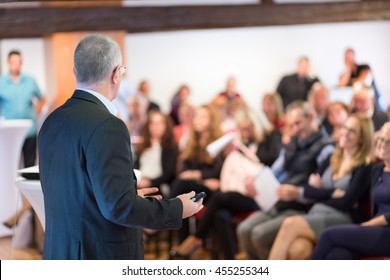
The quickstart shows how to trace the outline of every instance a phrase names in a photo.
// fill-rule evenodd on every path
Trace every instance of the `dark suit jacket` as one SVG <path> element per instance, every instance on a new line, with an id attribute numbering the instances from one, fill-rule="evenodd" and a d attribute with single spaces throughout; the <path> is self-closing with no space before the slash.
<path id="1" fill-rule="evenodd" d="M 311 78 L 307 77 L 301 80 L 296 73 L 286 76 L 284 76 L 279 83 L 277 87 L 277 92 L 279 93 L 282 100 L 284 109 L 291 103 L 296 100 L 301 100 L 308 101 L 308 94 L 311 88 L 314 83 L 320 80 L 317 78 Z"/>
<path id="2" fill-rule="evenodd" d="M 374 111 L 372 118 L 373 123 L 374 127 L 375 132 L 376 131 L 380 130 L 380 129 L 383 125 L 385 123 L 389 120 L 386 114 L 379 109 L 377 108 L 379 107 L 375 106 Z"/>
<path id="3" fill-rule="evenodd" d="M 136 185 L 131 154 L 129 133 L 124 123 L 110 113 L 104 105 L 94 96 L 78 89 L 67 102 L 52 113 L 43 124 L 38 138 L 40 176 L 44 195 L 46 223 L 44 251 L 43 255 L 44 259 L 144 259 L 142 227 L 157 229 L 168 228 L 177 228 L 181 227 L 182 204 L 179 199 L 161 201 L 151 198 L 143 199 L 137 195 Z"/>

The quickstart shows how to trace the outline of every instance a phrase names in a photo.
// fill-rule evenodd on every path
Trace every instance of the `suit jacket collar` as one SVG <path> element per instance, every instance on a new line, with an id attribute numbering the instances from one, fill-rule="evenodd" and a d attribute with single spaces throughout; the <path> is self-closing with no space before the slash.
<path id="1" fill-rule="evenodd" d="M 101 107 L 108 112 L 110 112 L 109 111 L 105 105 L 96 97 L 89 93 L 85 91 L 79 90 L 75 90 L 75 91 L 71 98 L 84 100 L 90 102 L 94 103 L 99 106 Z"/>

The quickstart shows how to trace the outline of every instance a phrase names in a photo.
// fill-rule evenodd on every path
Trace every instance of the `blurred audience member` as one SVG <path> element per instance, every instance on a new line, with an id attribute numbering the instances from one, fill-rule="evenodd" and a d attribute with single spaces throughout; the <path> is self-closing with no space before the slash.
<path id="1" fill-rule="evenodd" d="M 142 178 L 137 181 L 137 187 L 142 188 L 155 187 L 159 188 L 159 193 L 166 197 L 169 195 L 169 188 L 163 190 L 162 188 L 164 184 L 168 188 L 175 177 L 178 153 L 178 149 L 173 132 L 173 126 L 170 117 L 159 111 L 151 111 L 148 116 L 148 119 L 142 130 L 141 135 L 144 141 L 140 145 L 137 151 L 137 160 L 134 167 L 137 168 L 141 171 Z"/>
<path id="2" fill-rule="evenodd" d="M 264 113 L 268 120 L 273 126 L 276 129 L 280 131 L 283 128 L 284 124 L 284 117 L 283 104 L 279 94 L 275 92 L 276 93 L 268 93 L 263 96 L 262 103 L 262 108 Z"/>
<path id="3" fill-rule="evenodd" d="M 387 108 L 387 115 L 390 121 L 390 103 Z"/>
<path id="4" fill-rule="evenodd" d="M 233 117 L 234 113 L 238 108 L 239 107 L 241 107 L 245 105 L 245 103 L 241 95 L 237 92 L 236 87 L 236 79 L 234 76 L 230 76 L 227 81 L 225 90 L 217 95 L 218 96 L 214 99 L 218 104 L 219 105 L 223 106 L 223 107 L 226 112 L 226 116 L 229 117 Z M 224 119 L 225 118 L 220 119 L 223 121 Z"/>
<path id="5" fill-rule="evenodd" d="M 238 183 L 234 186 L 228 177 L 224 179 L 229 185 L 223 185 L 221 180 L 221 192 L 216 193 L 209 201 L 207 208 L 204 214 L 201 218 L 195 233 L 186 238 L 171 255 L 176 257 L 187 258 L 202 244 L 202 240 L 206 239 L 211 231 L 215 230 L 219 240 L 213 240 L 218 244 L 212 243 L 213 249 L 222 249 L 225 259 L 233 259 L 236 251 L 236 238 L 231 226 L 231 218 L 235 215 L 247 213 L 251 211 L 259 210 L 259 207 L 253 198 L 255 194 L 253 191 L 247 190 L 245 186 L 245 177 L 241 182 L 233 181 Z M 278 156 L 281 146 L 281 142 L 280 133 L 272 128 L 265 117 L 261 118 L 249 109 L 237 111 L 235 116 L 240 142 L 248 148 L 243 155 L 246 156 L 248 151 L 253 154 L 247 159 L 250 160 L 254 157 L 265 165 L 271 165 Z M 241 163 L 236 155 L 229 154 L 234 157 L 233 162 L 227 163 L 235 165 L 234 169 L 239 169 L 243 172 Z M 228 173 L 227 176 L 239 175 L 236 173 L 233 175 Z M 231 171 L 232 166 L 226 170 Z M 219 244 L 222 248 L 217 248 Z"/>
<path id="6" fill-rule="evenodd" d="M 250 259 L 267 259 L 269 251 L 283 220 L 289 216 L 304 213 L 311 207 L 311 201 L 298 200 L 300 192 L 298 188 L 290 188 L 286 184 L 301 186 L 307 182 L 310 174 L 314 172 L 324 161 L 332 153 L 334 148 L 318 129 L 318 125 L 314 119 L 314 113 L 312 108 L 307 102 L 295 101 L 288 106 L 286 110 L 286 122 L 290 127 L 293 137 L 288 145 L 282 149 L 277 159 L 273 164 L 271 168 L 275 176 L 281 184 L 277 190 L 279 200 L 270 210 L 257 212 L 238 225 L 237 234 L 245 252 Z"/>
<path id="7" fill-rule="evenodd" d="M 174 123 L 174 125 L 176 125 L 180 124 L 179 111 L 181 105 L 188 102 L 190 91 L 189 87 L 186 85 L 182 85 L 177 92 L 173 97 L 171 101 L 171 109 L 170 114 L 169 114 L 172 119 Z"/>
<path id="8" fill-rule="evenodd" d="M 370 66 L 366 64 L 362 64 L 358 65 L 355 59 L 355 51 L 351 48 L 345 49 L 344 58 L 345 70 L 343 74 L 339 77 L 339 81 L 338 86 L 342 87 L 349 86 L 353 86 L 357 82 L 363 83 L 365 86 L 373 88 L 375 96 L 376 104 L 380 110 L 385 111 L 386 109 L 384 100 L 376 86 Z"/>
<path id="9" fill-rule="evenodd" d="M 371 172 L 373 128 L 371 119 L 358 113 L 349 116 L 343 127 L 338 144 L 329 161 L 320 168 L 320 172 L 311 175 L 308 184 L 304 187 L 303 198 L 316 201 L 307 214 L 291 216 L 285 219 L 278 233 L 268 259 L 292 259 L 301 260 L 308 259 L 311 255 L 314 247 L 322 232 L 327 228 L 334 225 L 357 223 L 365 219 L 361 203 L 367 195 L 370 187 L 370 176 L 366 176 Z"/>
<path id="10" fill-rule="evenodd" d="M 361 83 L 354 83 L 354 94 L 352 98 L 351 105 L 352 111 L 356 111 L 361 113 L 372 119 L 374 126 L 375 131 L 377 131 L 381 128 L 384 123 L 388 121 L 388 118 L 386 114 L 378 109 L 375 105 L 374 92 L 372 88 L 366 86 Z"/>
<path id="11" fill-rule="evenodd" d="M 308 94 L 311 88 L 314 83 L 320 80 L 312 74 L 309 59 L 306 57 L 301 57 L 298 61 L 297 72 L 293 74 L 283 77 L 279 83 L 276 90 L 281 96 L 284 108 L 285 108 L 292 102 L 296 100 L 308 101 Z"/>
<path id="12" fill-rule="evenodd" d="M 318 123 L 319 124 L 321 125 L 325 119 L 326 111 L 330 101 L 329 100 L 329 92 L 327 88 L 325 86 L 318 82 L 313 85 L 310 91 L 308 99 L 309 102 L 314 109 L 315 111 Z"/>
<path id="13" fill-rule="evenodd" d="M 141 134 L 141 130 L 144 125 L 146 121 L 147 114 L 146 103 L 144 99 L 137 95 L 132 95 L 134 96 L 130 96 L 126 99 L 128 118 L 125 122 L 128 128 L 132 142 L 132 144 L 137 145 L 142 141 Z"/>
<path id="14" fill-rule="evenodd" d="M 348 225 L 336 226 L 326 229 L 321 236 L 317 245 L 313 252 L 312 259 L 321 260 L 351 260 L 364 258 L 366 257 L 370 258 L 386 257 L 390 256 L 390 226 L 390 135 L 390 123 L 386 123 L 380 130 L 376 144 L 377 154 L 384 162 L 373 166 L 371 174 L 371 182 L 372 192 L 371 197 L 373 218 L 358 225 Z"/>
<path id="15" fill-rule="evenodd" d="M 241 95 L 237 92 L 236 87 L 236 78 L 233 76 L 229 76 L 226 85 L 226 89 L 222 92 L 218 95 L 225 98 L 229 101 L 227 102 L 231 102 L 233 100 L 241 99 Z"/>
<path id="16" fill-rule="evenodd" d="M 36 164 L 37 134 L 37 119 L 35 105 L 39 99 L 41 104 L 37 108 L 42 107 L 44 100 L 43 96 L 34 79 L 34 78 L 26 74 L 22 73 L 22 56 L 20 52 L 16 50 L 12 50 L 8 55 L 8 63 L 9 73 L 0 78 L 0 102 L 1 116 L 7 119 L 28 119 L 32 120 L 33 124 L 31 128 L 28 132 L 22 148 L 24 163 L 24 167 L 29 167 Z"/>
<path id="17" fill-rule="evenodd" d="M 29 167 L 36 164 L 37 136 L 37 115 L 40 108 L 42 108 L 44 102 L 44 98 L 33 77 L 26 74 L 22 73 L 22 54 L 16 50 L 11 50 L 8 55 L 8 65 L 9 73 L 1 77 L 0 78 L 0 116 L 6 119 L 28 119 L 32 120 L 32 126 L 28 132 L 22 147 L 23 163 L 23 167 Z M 31 206 L 27 200 L 23 199 L 23 206 L 16 214 L 9 218 L 3 224 L 10 228 L 17 224 L 22 215 L 31 209 Z"/>
<path id="18" fill-rule="evenodd" d="M 336 142 L 337 142 L 340 136 L 340 133 L 343 126 L 348 117 L 349 113 L 348 106 L 343 103 L 339 101 L 334 101 L 329 104 L 326 111 L 325 121 L 323 122 L 322 129 L 324 133 L 324 135 L 328 135 L 330 137 Z"/>
<path id="19" fill-rule="evenodd" d="M 144 80 L 140 82 L 137 95 L 143 98 L 147 105 L 147 112 L 149 112 L 153 110 L 160 110 L 160 106 L 156 103 L 152 101 L 150 91 L 150 85 L 148 81 L 146 80 Z"/>
<path id="20" fill-rule="evenodd" d="M 195 191 L 196 193 L 205 192 L 207 195 L 204 201 L 206 203 L 215 191 L 219 190 L 220 186 L 219 178 L 224 158 L 221 152 L 215 157 L 211 157 L 205 147 L 222 136 L 222 132 L 220 128 L 220 123 L 217 115 L 209 105 L 204 105 L 196 109 L 189 135 L 188 141 L 186 147 L 181 156 L 182 163 L 182 167 L 177 179 L 173 182 L 170 196 L 175 198 L 177 194 L 182 194 L 187 192 L 187 190 Z M 181 241 L 188 235 L 188 226 L 183 226 L 179 232 L 179 236 Z M 189 223 L 185 219 L 183 223 Z"/>
<path id="21" fill-rule="evenodd" d="M 179 151 L 183 151 L 187 145 L 189 134 L 190 129 L 193 119 L 195 108 L 195 107 L 188 103 L 183 103 L 180 107 L 178 112 L 179 122 L 180 124 L 175 126 L 174 129 L 174 134 L 177 141 L 179 145 Z"/>
<path id="22" fill-rule="evenodd" d="M 122 80 L 118 94 L 118 96 L 113 100 L 113 104 L 117 107 L 118 111 L 118 117 L 119 117 L 126 122 L 127 121 L 129 117 L 127 107 L 127 101 L 128 97 L 129 97 L 136 94 L 136 90 L 135 88 L 127 77 L 123 77 Z M 123 75 L 126 75 L 126 71 L 125 74 Z"/>
<path id="23" fill-rule="evenodd" d="M 243 103 L 241 99 L 233 100 L 229 103 L 228 99 L 222 96 L 216 96 L 210 103 L 210 105 L 217 113 L 221 122 L 221 128 L 224 133 L 235 130 L 235 126 L 236 126 L 234 119 L 234 115 L 237 111 L 246 107 L 245 103 Z"/>

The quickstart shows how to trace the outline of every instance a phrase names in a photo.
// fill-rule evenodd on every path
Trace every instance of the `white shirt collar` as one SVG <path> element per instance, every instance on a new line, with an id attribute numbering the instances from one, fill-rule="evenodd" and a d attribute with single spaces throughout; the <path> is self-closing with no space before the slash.
<path id="1" fill-rule="evenodd" d="M 102 102 L 112 115 L 117 116 L 118 112 L 118 110 L 112 102 L 110 101 L 105 97 L 99 93 L 95 91 L 89 89 L 81 88 L 77 88 L 77 90 L 81 90 L 87 92 L 91 94 L 97 98 Z"/>

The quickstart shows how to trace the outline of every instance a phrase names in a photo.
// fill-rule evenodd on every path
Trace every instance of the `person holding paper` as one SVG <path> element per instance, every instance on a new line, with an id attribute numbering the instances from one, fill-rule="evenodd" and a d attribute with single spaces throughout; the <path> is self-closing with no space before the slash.
<path id="1" fill-rule="evenodd" d="M 259 206 L 254 199 L 255 192 L 251 189 L 246 188 L 245 176 L 250 172 L 246 166 L 252 157 L 256 158 L 256 162 L 252 164 L 257 166 L 256 171 L 260 168 L 259 161 L 266 165 L 271 165 L 278 155 L 281 147 L 281 136 L 279 132 L 273 129 L 265 117 L 261 118 L 252 110 L 248 109 L 236 112 L 235 121 L 241 144 L 247 146 L 246 153 L 251 152 L 252 156 L 248 158 L 245 154 L 240 153 L 237 151 L 232 152 L 226 157 L 221 175 L 221 192 L 215 193 L 212 198 L 208 201 L 207 207 L 203 215 L 200 219 L 195 234 L 186 238 L 171 255 L 177 257 L 186 258 L 190 257 L 195 250 L 201 246 L 203 240 L 206 239 L 212 230 L 216 232 L 218 239 L 213 242 L 213 249 L 223 251 L 224 259 L 234 259 L 234 255 L 236 251 L 236 238 L 231 226 L 231 218 L 236 215 L 249 213 L 253 211 L 259 210 Z M 220 244 L 222 248 L 217 248 Z"/>
<path id="2" fill-rule="evenodd" d="M 44 198 L 46 223 L 43 259 L 144 259 L 142 228 L 159 229 L 179 229 L 183 219 L 197 213 L 202 207 L 202 200 L 194 203 L 191 199 L 196 192 L 187 193 L 170 200 L 159 200 L 145 195 L 156 192 L 158 188 L 147 188 L 137 191 L 137 181 L 134 175 L 129 133 L 124 122 L 116 117 L 117 110 L 111 101 L 117 96 L 125 67 L 121 65 L 122 58 L 119 46 L 113 39 L 104 35 L 96 34 L 87 36 L 78 43 L 74 55 L 74 70 L 77 88 L 71 98 L 49 115 L 42 127 L 38 138 L 39 164 L 40 176 Z"/>
<path id="3" fill-rule="evenodd" d="M 271 168 L 278 181 L 284 184 L 302 185 L 306 183 L 311 173 L 315 172 L 322 163 L 333 152 L 334 146 L 330 143 L 328 138 L 324 138 L 323 134 L 318 130 L 318 124 L 315 120 L 315 114 L 313 109 L 307 102 L 299 101 L 295 101 L 286 108 L 286 121 L 293 136 L 289 144 L 282 149 L 278 158 L 274 163 Z M 305 213 L 310 208 L 310 202 L 306 201 L 286 200 L 281 197 L 271 209 L 265 212 L 260 211 L 252 215 L 238 225 L 237 234 L 242 247 L 250 259 L 267 259 L 272 245 L 280 226 L 285 218 L 292 215 Z M 280 185 L 278 193 L 291 193 L 295 194 L 295 188 L 291 192 L 291 188 L 285 185 Z"/>
<path id="4" fill-rule="evenodd" d="M 352 114 L 347 120 L 341 130 L 341 135 L 336 148 L 322 174 L 312 174 L 307 185 L 304 190 L 302 197 L 316 201 L 307 214 L 288 217 L 284 221 L 278 233 L 270 253 L 269 259 L 305 259 L 309 258 L 315 245 L 321 234 L 328 227 L 334 225 L 355 223 L 363 221 L 364 210 L 361 203 L 367 197 L 370 184 L 371 158 L 372 158 L 373 127 L 371 119 L 360 114 Z M 289 186 L 298 190 L 298 186 Z"/>

